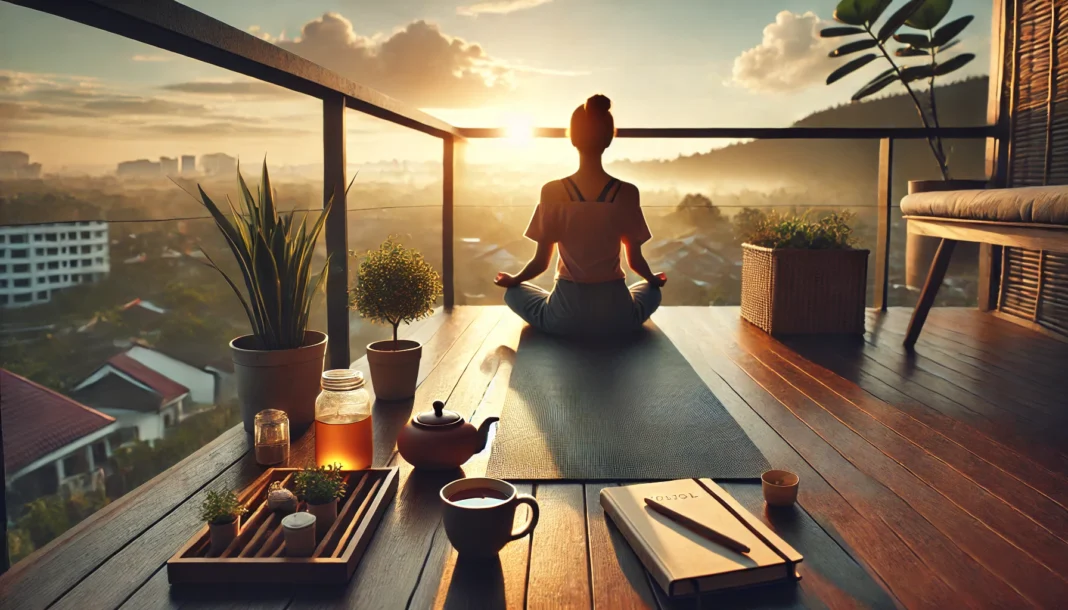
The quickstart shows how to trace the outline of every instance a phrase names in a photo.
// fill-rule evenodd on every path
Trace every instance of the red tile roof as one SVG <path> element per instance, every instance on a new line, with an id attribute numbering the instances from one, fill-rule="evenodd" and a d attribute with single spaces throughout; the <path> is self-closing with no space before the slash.
<path id="1" fill-rule="evenodd" d="M 3 447 L 6 473 L 14 473 L 38 459 L 76 440 L 112 424 L 115 419 L 58 393 L 6 370 L 0 368 L 0 415 L 2 419 Z"/>
<path id="2" fill-rule="evenodd" d="M 165 402 L 170 401 L 183 395 L 188 394 L 190 390 L 185 386 L 176 382 L 128 356 L 124 352 L 114 356 L 107 361 L 111 366 L 152 389 L 162 397 Z"/>

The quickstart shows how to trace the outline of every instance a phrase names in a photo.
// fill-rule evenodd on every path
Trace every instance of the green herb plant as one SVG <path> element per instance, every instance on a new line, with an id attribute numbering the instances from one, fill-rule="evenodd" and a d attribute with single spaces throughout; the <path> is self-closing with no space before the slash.
<path id="1" fill-rule="evenodd" d="M 874 94 L 895 82 L 901 82 L 911 98 L 926 129 L 940 128 L 935 88 L 936 77 L 943 76 L 962 68 L 976 57 L 971 53 L 962 53 L 946 58 L 942 54 L 959 43 L 957 37 L 974 18 L 970 15 L 960 17 L 938 27 L 952 7 L 953 0 L 909 0 L 895 11 L 876 29 L 876 23 L 894 0 L 841 0 L 834 11 L 834 19 L 845 26 L 826 27 L 819 34 L 824 38 L 857 36 L 859 39 L 840 46 L 828 55 L 832 58 L 839 58 L 863 51 L 872 51 L 856 57 L 833 71 L 826 79 L 828 86 L 882 56 L 890 66 L 858 90 L 851 98 L 855 102 Z M 935 135 L 926 138 L 944 179 L 950 179 L 949 167 L 941 136 Z M 928 80 L 927 106 L 922 103 L 911 83 Z M 892 58 L 922 58 L 921 63 L 902 65 Z M 892 51 L 886 46 L 891 39 L 905 45 Z M 897 33 L 903 27 L 913 28 L 913 32 Z"/>
<path id="2" fill-rule="evenodd" d="M 315 468 L 304 468 L 294 476 L 294 489 L 298 497 L 311 504 L 317 505 L 324 504 L 343 497 L 345 492 L 343 475 L 340 462 L 330 465 L 326 465 Z"/>
<path id="3" fill-rule="evenodd" d="M 410 323 L 428 316 L 432 313 L 434 304 L 442 292 L 442 283 L 439 275 L 417 250 L 404 247 L 391 237 L 374 250 L 368 251 L 359 266 L 357 282 L 350 291 L 350 306 L 366 318 L 378 323 L 385 323 L 392 326 L 394 349 L 398 347 L 398 328 L 401 322 Z"/>
<path id="4" fill-rule="evenodd" d="M 239 502 L 235 494 L 231 491 L 222 492 L 208 491 L 200 510 L 201 520 L 209 524 L 222 525 L 230 523 L 247 512 L 247 508 Z"/>
<path id="5" fill-rule="evenodd" d="M 842 214 L 832 213 L 817 220 L 810 220 L 805 216 L 787 216 L 772 212 L 756 222 L 745 241 L 752 245 L 776 249 L 848 249 L 853 247 L 852 229 L 848 224 L 852 217 L 849 213 Z"/>
<path id="6" fill-rule="evenodd" d="M 329 198 L 321 215 L 309 229 L 306 217 L 296 226 L 293 213 L 279 213 L 265 160 L 256 196 L 252 194 L 238 168 L 238 181 L 241 203 L 240 208 L 227 198 L 231 218 L 227 216 L 199 185 L 200 202 L 209 211 L 235 258 L 239 268 L 245 292 L 203 251 L 209 265 L 220 273 L 241 302 L 261 350 L 282 350 L 303 347 L 313 298 L 324 282 L 328 264 L 324 264 L 320 271 L 314 273 L 312 266 L 316 242 L 335 200 L 333 196 Z"/>

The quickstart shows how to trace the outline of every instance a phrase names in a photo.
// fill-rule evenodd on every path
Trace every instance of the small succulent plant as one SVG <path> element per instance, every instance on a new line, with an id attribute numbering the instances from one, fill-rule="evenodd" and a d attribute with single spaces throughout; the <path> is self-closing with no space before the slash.
<path id="1" fill-rule="evenodd" d="M 344 479 L 341 468 L 341 464 L 337 463 L 330 465 L 326 465 L 315 468 L 304 468 L 294 476 L 294 489 L 299 497 L 310 504 L 324 504 L 343 497 L 345 492 Z"/>
<path id="2" fill-rule="evenodd" d="M 230 491 L 224 492 L 208 491 L 200 510 L 201 520 L 209 524 L 220 525 L 229 523 L 247 512 L 248 508 L 241 504 L 235 494 Z"/>

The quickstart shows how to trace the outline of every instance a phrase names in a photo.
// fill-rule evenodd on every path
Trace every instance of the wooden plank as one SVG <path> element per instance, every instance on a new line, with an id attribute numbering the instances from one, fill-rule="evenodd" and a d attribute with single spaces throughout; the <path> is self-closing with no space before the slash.
<path id="1" fill-rule="evenodd" d="M 1027 355 L 1043 354 L 1061 359 L 1068 357 L 1068 348 L 1063 339 L 1051 337 L 1047 335 L 988 314 L 980 314 L 973 310 L 961 308 L 937 308 L 938 323 L 961 332 L 974 333 L 975 337 L 981 341 L 1003 343 L 1017 341 L 1023 342 L 1016 350 Z"/>
<path id="2" fill-rule="evenodd" d="M 442 214 L 442 269 L 443 301 L 446 309 L 452 308 L 455 302 L 454 253 L 455 179 L 457 138 L 449 137 L 443 138 Z"/>
<path id="3" fill-rule="evenodd" d="M 237 425 L 201 449 L 151 480 L 105 507 L 16 565 L 0 579 L 0 597 L 14 608 L 31 610 L 46 607 L 62 596 L 106 559 L 160 520 L 223 471 L 237 463 L 248 450 L 247 438 L 241 425 Z"/>
<path id="4" fill-rule="evenodd" d="M 908 229 L 909 233 L 959 241 L 977 242 L 1036 250 L 1068 251 L 1068 232 L 1056 225 L 1031 224 L 1026 226 L 1014 226 L 1004 223 L 986 223 L 967 221 L 947 221 L 943 219 L 932 219 L 924 217 L 908 217 Z"/>
<path id="5" fill-rule="evenodd" d="M 880 139 L 879 158 L 879 172 L 877 186 L 878 212 L 877 241 L 876 250 L 874 307 L 883 311 L 887 309 L 888 301 L 890 246 L 892 218 L 891 209 L 893 166 L 893 148 L 894 140 L 890 138 Z"/>
<path id="6" fill-rule="evenodd" d="M 591 584 L 592 606 L 595 610 L 602 609 L 623 610 L 635 608 L 656 608 L 656 598 L 641 562 L 619 530 L 605 515 L 600 502 L 600 489 L 616 485 L 611 483 L 591 483 L 585 485 L 587 536 L 589 543 L 590 579 Z"/>
<path id="7" fill-rule="evenodd" d="M 911 319 L 909 325 L 904 342 L 905 346 L 911 348 L 917 340 L 946 273 L 956 244 L 956 240 L 943 238 L 939 245 Z"/>
<path id="8" fill-rule="evenodd" d="M 349 294 L 349 258 L 348 254 L 346 182 L 345 101 L 341 94 L 324 96 L 322 110 L 324 208 L 331 205 L 324 228 L 326 250 L 329 262 L 327 273 L 326 291 L 327 333 L 336 340 L 328 341 L 328 368 L 333 369 L 345 368 L 350 361 Z"/>
<path id="9" fill-rule="evenodd" d="M 728 356 L 784 405 L 796 417 L 815 432 L 841 456 L 882 486 L 881 492 L 865 499 L 875 500 L 872 507 L 904 538 L 915 531 L 918 519 L 936 530 L 922 535 L 927 542 L 936 531 L 945 536 L 944 552 L 951 553 L 963 551 L 974 561 L 964 566 L 972 573 L 966 578 L 972 591 L 984 588 L 983 598 L 989 603 L 1020 604 L 1019 594 L 1041 606 L 1057 605 L 1052 600 L 1068 596 L 1068 584 L 1023 551 L 1009 543 L 988 526 L 948 500 L 934 489 L 926 485 L 899 463 L 891 459 L 761 362 L 730 337 Z M 941 562 L 935 562 L 940 574 L 950 582 L 963 574 Z M 845 493 L 844 486 L 834 485 L 841 493 Z M 828 474 L 824 469 L 817 466 L 821 473 Z"/>
<path id="10" fill-rule="evenodd" d="M 582 484 L 567 483 L 538 483 L 535 488 L 535 495 L 540 506 L 541 518 L 532 538 L 529 563 L 527 594 L 527 609 L 591 608 L 590 578 L 585 518 L 585 498 Z"/>
<path id="11" fill-rule="evenodd" d="M 781 139 L 804 139 L 809 140 L 832 139 L 926 139 L 937 133 L 946 138 L 981 138 L 997 136 L 999 129 L 995 126 L 966 126 L 962 127 L 918 128 L 884 127 L 790 127 L 780 128 L 726 127 L 663 127 L 655 128 L 625 127 L 617 129 L 616 138 L 690 138 L 707 139 L 730 138 Z M 508 138 L 507 127 L 460 127 L 457 134 L 465 138 Z M 533 136 L 539 138 L 565 138 L 568 134 L 566 128 L 534 127 Z"/>
<path id="12" fill-rule="evenodd" d="M 781 405 L 725 356 L 717 346 L 721 331 L 710 329 L 704 317 L 712 314 L 708 308 L 672 308 L 660 309 L 654 316 L 657 325 L 665 331 L 696 371 L 773 465 L 797 473 L 803 482 L 799 492 L 799 502 L 812 517 L 838 544 L 847 554 L 855 558 L 874 580 L 855 581 L 854 585 L 867 592 L 856 596 L 860 599 L 879 597 L 879 585 L 886 587 L 905 607 L 959 607 L 977 605 L 966 597 L 960 598 L 881 518 L 864 516 L 818 472 L 799 452 L 799 448 L 827 446 L 785 410 Z M 785 427 L 796 433 L 781 437 L 774 426 Z M 816 564 L 803 564 L 799 567 L 803 572 Z M 802 579 L 801 587 L 809 586 Z"/>

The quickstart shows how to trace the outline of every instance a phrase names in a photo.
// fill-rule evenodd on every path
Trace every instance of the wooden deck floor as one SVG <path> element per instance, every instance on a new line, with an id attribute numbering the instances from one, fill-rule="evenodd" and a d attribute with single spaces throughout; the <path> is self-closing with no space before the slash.
<path id="1" fill-rule="evenodd" d="M 870 312 L 866 341 L 813 340 L 778 342 L 740 321 L 737 308 L 664 308 L 653 317 L 774 466 L 800 473 L 802 511 L 763 513 L 758 485 L 734 483 L 728 489 L 806 555 L 800 585 L 716 599 L 716 605 L 755 607 L 907 607 L 911 608 L 1064 607 L 1068 592 L 1068 345 L 974 310 L 935 309 L 913 355 L 900 348 L 909 311 Z M 376 465 L 399 465 L 402 479 L 397 501 L 384 519 L 350 585 L 340 589 L 246 588 L 170 589 L 164 562 L 198 527 L 195 508 L 207 489 L 240 487 L 259 474 L 241 430 L 233 430 L 150 485 L 118 501 L 0 579 L 0 597 L 4 608 L 174 608 L 179 607 L 354 608 L 501 607 L 564 608 L 694 607 L 666 603 L 598 507 L 597 494 L 604 484 L 558 483 L 520 486 L 540 500 L 542 518 L 534 536 L 508 545 L 497 562 L 459 563 L 441 527 L 437 490 L 454 475 L 415 474 L 392 449 L 395 435 L 411 413 L 411 404 L 375 406 Z M 501 410 L 522 323 L 502 308 L 460 308 L 425 321 L 409 333 L 425 345 L 416 406 L 447 397 L 450 407 L 477 421 Z M 301 465 L 312 461 L 312 439 L 307 435 L 294 443 L 292 462 Z M 484 473 L 488 451 L 463 466 L 468 476 Z"/>

